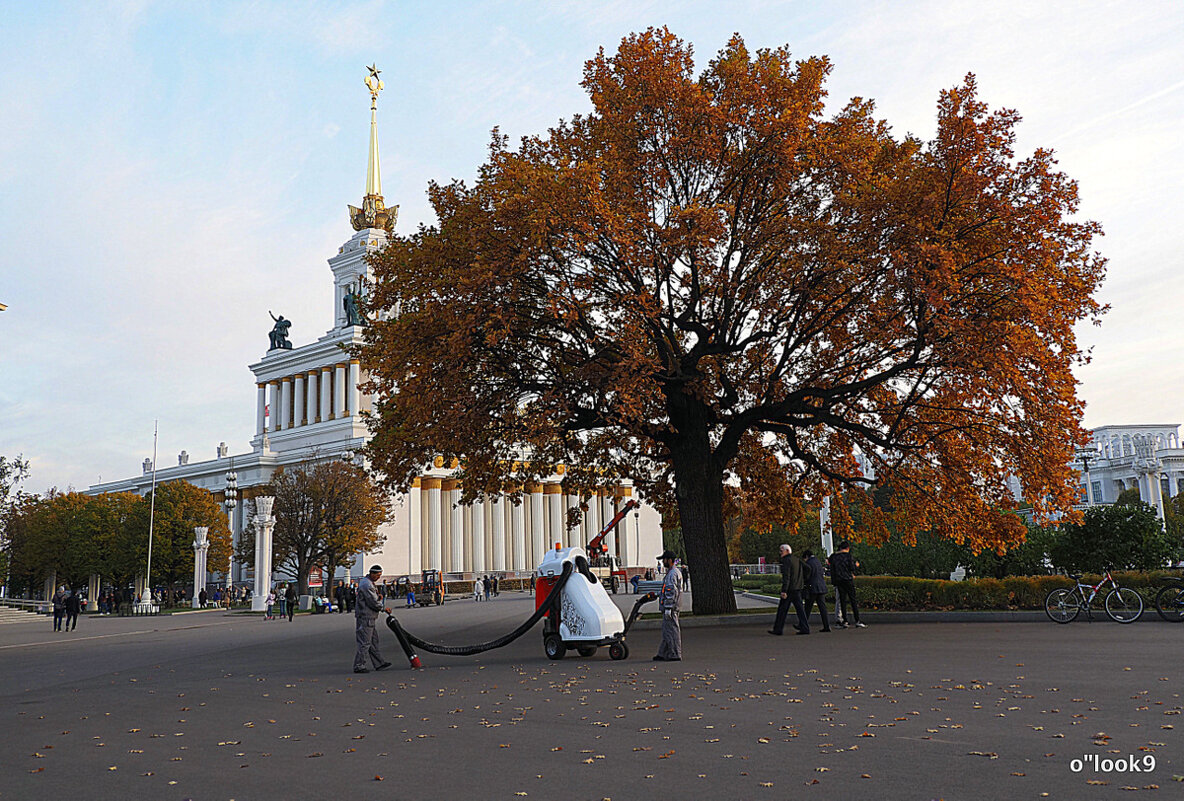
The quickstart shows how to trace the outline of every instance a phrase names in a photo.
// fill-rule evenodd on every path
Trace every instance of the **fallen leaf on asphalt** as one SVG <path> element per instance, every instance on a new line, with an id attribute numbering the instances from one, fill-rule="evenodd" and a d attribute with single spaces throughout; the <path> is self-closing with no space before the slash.
<path id="1" fill-rule="evenodd" d="M 379 775 L 375 775 L 374 780 L 377 781 L 383 781 L 383 777 Z"/>
<path id="2" fill-rule="evenodd" d="M 987 757 L 991 759 L 997 759 L 998 755 L 993 752 L 988 752 L 972 751 L 967 754 L 972 755 L 983 756 Z"/>

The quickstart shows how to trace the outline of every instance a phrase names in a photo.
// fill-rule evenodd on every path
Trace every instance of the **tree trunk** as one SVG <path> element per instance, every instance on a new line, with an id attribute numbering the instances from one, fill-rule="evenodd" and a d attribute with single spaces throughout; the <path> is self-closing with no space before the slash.
<path id="1" fill-rule="evenodd" d="M 732 613 L 736 611 L 735 595 L 732 587 L 723 520 L 723 471 L 713 467 L 714 461 L 704 429 L 702 437 L 690 437 L 698 442 L 683 448 L 672 448 L 672 465 L 675 476 L 678 505 L 688 565 L 692 572 L 692 610 L 696 615 Z"/>

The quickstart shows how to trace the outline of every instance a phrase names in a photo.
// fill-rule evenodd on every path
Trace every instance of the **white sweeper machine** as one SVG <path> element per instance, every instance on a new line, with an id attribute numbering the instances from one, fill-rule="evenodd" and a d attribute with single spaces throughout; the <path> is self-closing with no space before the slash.
<path id="1" fill-rule="evenodd" d="M 592 657 L 600 647 L 607 647 L 610 658 L 616 660 L 626 659 L 629 653 L 625 638 L 643 605 L 656 599 L 655 593 L 648 593 L 637 600 L 627 620 L 609 596 L 601 577 L 593 570 L 592 563 L 606 557 L 605 539 L 636 503 L 630 500 L 589 544 L 586 549 L 576 546 L 564 548 L 558 543 L 545 556 L 535 570 L 536 590 L 536 608 L 533 614 L 514 630 L 492 641 L 469 645 L 443 645 L 422 640 L 404 629 L 394 615 L 388 614 L 386 623 L 398 640 L 414 669 L 422 666 L 415 649 L 442 655 L 467 656 L 502 647 L 512 642 L 543 620 L 543 645 L 546 656 L 554 661 L 563 658 L 568 650 L 574 650 L 582 657 Z M 610 580 L 616 579 L 614 563 L 610 561 Z"/>

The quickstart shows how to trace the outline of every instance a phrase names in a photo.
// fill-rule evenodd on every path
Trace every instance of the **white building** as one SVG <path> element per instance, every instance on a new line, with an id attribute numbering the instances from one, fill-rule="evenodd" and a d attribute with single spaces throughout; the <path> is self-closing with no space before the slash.
<path id="1" fill-rule="evenodd" d="M 223 498 L 229 471 L 237 472 L 240 503 L 228 514 L 236 546 L 253 512 L 253 502 L 278 468 L 310 461 L 340 459 L 356 452 L 369 438 L 361 413 L 370 409 L 373 400 L 358 389 L 364 378 L 359 362 L 349 356 L 344 348 L 362 341 L 362 328 L 349 313 L 350 293 L 373 278 L 365 256 L 382 248 L 393 230 L 398 208 L 386 209 L 382 195 L 377 141 L 375 101 L 381 85 L 373 74 L 369 164 L 363 206 L 348 208 L 355 232 L 328 261 L 334 288 L 325 301 L 334 303 L 334 326 L 316 341 L 295 347 L 279 338 L 257 363 L 250 365 L 257 386 L 256 429 L 250 452 L 231 456 L 224 442 L 218 446 L 215 459 L 192 463 L 183 451 L 177 465 L 156 469 L 157 483 L 184 479 Z M 387 540 L 378 552 L 357 554 L 352 564 L 340 568 L 337 578 L 361 576 L 369 563 L 380 563 L 388 575 L 416 574 L 431 567 L 456 576 L 498 572 L 507 576 L 530 571 L 554 543 L 585 546 L 632 496 L 632 482 L 603 487 L 588 503 L 578 529 L 564 528 L 567 509 L 582 502 L 563 485 L 563 465 L 541 482 L 525 485 L 516 498 L 496 497 L 462 507 L 455 473 L 439 459 L 414 481 L 409 493 L 394 497 L 394 519 L 381 529 Z M 662 548 L 661 518 L 653 508 L 644 505 L 609 536 L 609 549 L 627 566 L 649 566 Z M 145 460 L 142 475 L 89 487 L 88 494 L 123 491 L 147 494 L 153 478 L 151 460 Z M 250 577 L 242 565 L 232 565 L 230 579 L 239 584 Z"/>
<path id="2" fill-rule="evenodd" d="M 1162 519 L 1164 500 L 1184 491 L 1184 449 L 1180 448 L 1179 424 L 1106 425 L 1091 431 L 1091 446 L 1080 452 L 1073 465 L 1081 474 L 1081 505 L 1112 504 L 1125 489 L 1138 489 L 1141 500 L 1156 506 Z"/>

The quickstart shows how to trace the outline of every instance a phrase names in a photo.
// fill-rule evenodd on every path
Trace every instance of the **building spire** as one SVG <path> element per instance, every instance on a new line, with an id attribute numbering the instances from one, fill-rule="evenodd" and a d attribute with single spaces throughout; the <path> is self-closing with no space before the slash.
<path id="1" fill-rule="evenodd" d="M 378 94 L 384 87 L 384 82 L 379 79 L 380 71 L 373 65 L 367 68 L 370 74 L 363 80 L 371 94 L 371 114 L 369 152 L 365 193 L 361 207 L 349 206 L 351 222 L 354 229 L 359 231 L 374 228 L 380 228 L 392 233 L 397 216 L 398 207 L 386 208 L 381 191 L 381 181 L 376 116 L 376 107 Z"/>

